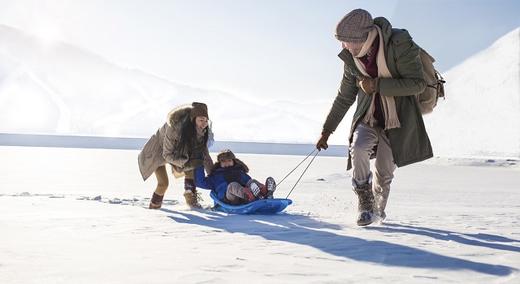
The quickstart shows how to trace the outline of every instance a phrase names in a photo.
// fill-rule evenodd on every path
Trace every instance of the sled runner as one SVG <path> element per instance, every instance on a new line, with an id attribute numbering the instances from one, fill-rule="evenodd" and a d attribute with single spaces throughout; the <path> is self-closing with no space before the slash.
<path id="1" fill-rule="evenodd" d="M 246 204 L 240 205 L 232 205 L 225 203 L 217 198 L 213 191 L 210 195 L 214 202 L 215 206 L 214 205 L 215 210 L 233 214 L 263 214 L 265 215 L 278 213 L 282 211 L 288 206 L 292 204 L 292 200 L 288 199 L 275 198 L 269 199 L 262 199 L 251 202 Z"/>

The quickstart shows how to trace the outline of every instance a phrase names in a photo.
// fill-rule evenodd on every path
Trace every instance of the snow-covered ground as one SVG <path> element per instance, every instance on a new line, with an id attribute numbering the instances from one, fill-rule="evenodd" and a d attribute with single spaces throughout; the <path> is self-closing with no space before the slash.
<path id="1" fill-rule="evenodd" d="M 166 197 L 168 201 L 162 210 L 153 211 L 145 209 L 154 187 L 154 177 L 143 183 L 138 173 L 136 162 L 137 150 L 124 150 L 0 147 L 0 163 L 0 283 L 244 283 L 447 283 L 520 283 L 520 168 L 517 160 L 469 161 L 436 159 L 397 170 L 387 211 L 388 217 L 384 224 L 360 228 L 354 224 L 356 202 L 349 186 L 349 176 L 344 170 L 347 159 L 335 157 L 318 157 L 291 196 L 294 202 L 283 214 L 271 216 L 250 216 L 230 215 L 204 210 L 196 211 L 186 208 L 181 193 L 181 180 L 173 180 Z M 251 167 L 253 176 L 262 179 L 269 175 L 279 179 L 301 160 L 301 156 L 243 155 L 239 156 Z M 297 177 L 297 173 L 280 186 L 277 196 L 284 197 Z M 204 205 L 212 205 L 206 192 Z"/>

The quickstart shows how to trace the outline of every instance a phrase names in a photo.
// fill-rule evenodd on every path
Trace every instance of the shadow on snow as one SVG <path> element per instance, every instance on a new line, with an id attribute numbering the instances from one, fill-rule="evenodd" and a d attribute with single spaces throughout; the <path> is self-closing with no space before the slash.
<path id="1" fill-rule="evenodd" d="M 330 230 L 340 230 L 341 226 L 317 220 L 307 216 L 283 214 L 266 216 L 258 215 L 227 215 L 220 213 L 205 211 L 203 216 L 198 216 L 190 213 L 161 209 L 162 211 L 175 214 L 168 217 L 176 222 L 204 226 L 223 230 L 232 233 L 242 233 L 261 237 L 267 240 L 279 241 L 309 246 L 335 256 L 353 260 L 384 265 L 417 268 L 455 270 L 469 270 L 481 273 L 499 276 L 505 276 L 510 274 L 516 269 L 507 266 L 481 263 L 442 255 L 403 245 L 383 241 L 371 240 L 337 234 Z M 371 227 L 368 229 L 385 231 L 385 228 Z"/>
<path id="2" fill-rule="evenodd" d="M 367 227 L 367 229 L 388 233 L 395 233 L 414 234 L 433 238 L 446 241 L 452 241 L 467 245 L 484 247 L 493 249 L 510 251 L 513 252 L 520 252 L 520 247 L 497 243 L 496 242 L 520 243 L 520 241 L 500 236 L 489 234 L 484 234 L 480 233 L 476 234 L 468 234 L 436 229 L 415 226 L 387 223 L 386 223 L 384 227 Z"/>

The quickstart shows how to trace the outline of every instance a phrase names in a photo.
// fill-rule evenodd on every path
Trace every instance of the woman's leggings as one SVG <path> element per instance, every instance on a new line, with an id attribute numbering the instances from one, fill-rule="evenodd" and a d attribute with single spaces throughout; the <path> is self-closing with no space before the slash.
<path id="1" fill-rule="evenodd" d="M 154 172 L 157 179 L 157 184 L 156 188 L 155 193 L 163 197 L 169 185 L 169 181 L 166 168 L 164 164 L 163 166 L 158 167 Z M 186 185 L 189 185 L 191 191 L 196 189 L 191 187 L 192 184 L 194 188 L 193 178 L 194 176 L 194 170 L 184 171 L 185 175 L 185 188 L 186 190 Z"/>

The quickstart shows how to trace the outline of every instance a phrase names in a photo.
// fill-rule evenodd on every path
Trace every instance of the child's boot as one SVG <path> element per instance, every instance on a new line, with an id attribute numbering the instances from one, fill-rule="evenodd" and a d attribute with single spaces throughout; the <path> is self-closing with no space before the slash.
<path id="1" fill-rule="evenodd" d="M 266 185 L 264 185 L 255 180 L 251 180 L 248 185 L 248 187 L 252 192 L 257 199 L 260 198 L 262 199 L 267 197 L 268 193 L 268 189 L 267 189 Z"/>
<path id="2" fill-rule="evenodd" d="M 243 187 L 244 197 L 248 203 L 257 200 L 257 198 L 252 190 L 248 187 Z"/>
<path id="3" fill-rule="evenodd" d="M 266 179 L 265 186 L 267 189 L 267 194 L 266 198 L 271 199 L 273 198 L 274 191 L 276 190 L 276 183 L 274 179 L 275 178 L 269 177 Z"/>

